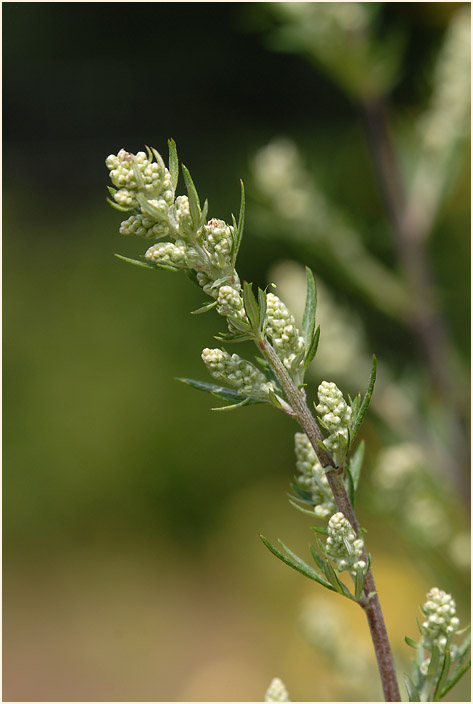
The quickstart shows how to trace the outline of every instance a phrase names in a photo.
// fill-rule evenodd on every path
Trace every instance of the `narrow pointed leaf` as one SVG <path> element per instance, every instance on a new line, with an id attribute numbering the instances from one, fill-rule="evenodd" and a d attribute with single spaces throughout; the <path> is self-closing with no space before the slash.
<path id="1" fill-rule="evenodd" d="M 437 646 L 433 646 L 430 659 L 427 676 L 431 678 L 437 671 L 439 665 L 440 659 L 441 654 L 439 649 Z"/>
<path id="2" fill-rule="evenodd" d="M 375 355 L 373 355 L 372 368 L 368 388 L 365 394 L 359 410 L 352 426 L 352 442 L 356 436 L 367 411 L 373 393 L 376 377 L 377 367 L 377 363 Z"/>
<path id="3" fill-rule="evenodd" d="M 249 320 L 253 329 L 254 330 L 258 330 L 260 322 L 259 307 L 255 297 L 252 290 L 252 284 L 249 284 L 244 280 L 242 295 L 246 313 Z"/>
<path id="4" fill-rule="evenodd" d="M 342 590 L 340 582 L 331 564 L 327 560 L 324 563 L 324 571 L 326 576 L 328 580 L 337 592 L 342 593 Z"/>
<path id="5" fill-rule="evenodd" d="M 187 378 L 178 378 L 175 380 L 179 381 L 199 390 L 209 393 L 218 398 L 235 403 L 240 403 L 243 399 L 241 395 L 236 390 L 210 383 Z M 246 405 L 261 403 L 264 402 L 250 397 Z"/>
<path id="6" fill-rule="evenodd" d="M 230 315 L 226 317 L 230 323 L 231 322 L 232 326 L 241 332 L 246 333 L 250 333 L 252 329 L 250 325 L 246 322 L 240 318 Z"/>
<path id="7" fill-rule="evenodd" d="M 144 261 L 131 259 L 115 253 L 115 257 L 121 260 L 139 267 L 144 268 L 156 270 L 154 269 L 159 268 L 166 268 L 175 272 L 177 269 L 169 267 L 162 266 L 158 267 L 158 265 L 149 263 L 150 262 Z"/>
<path id="8" fill-rule="evenodd" d="M 318 326 L 313 336 L 312 341 L 308 350 L 305 357 L 304 366 L 305 370 L 310 365 L 316 354 L 318 347 L 320 336 L 320 326 Z"/>
<path id="9" fill-rule="evenodd" d="M 266 324 L 266 318 L 267 304 L 266 293 L 260 288 L 258 288 L 258 298 L 259 312 L 260 328 L 264 335 L 264 331 Z"/>
<path id="10" fill-rule="evenodd" d="M 192 179 L 189 171 L 185 165 L 182 165 L 182 170 L 188 194 L 189 200 L 190 211 L 194 227 L 198 228 L 200 221 L 201 217 L 200 202 L 198 194 Z"/>
<path id="11" fill-rule="evenodd" d="M 238 403 L 232 404 L 232 405 L 216 407 L 215 407 L 210 410 L 217 411 L 228 411 L 236 409 L 250 404 L 251 400 L 248 396 Z"/>
<path id="12" fill-rule="evenodd" d="M 356 573 L 355 578 L 355 599 L 358 600 L 360 599 L 363 593 L 363 589 L 365 580 L 365 576 L 359 569 Z"/>
<path id="13" fill-rule="evenodd" d="M 345 469 L 344 478 L 345 487 L 349 497 L 351 503 L 354 508 L 355 505 L 355 490 L 353 478 L 351 474 L 350 467 L 346 465 Z"/>
<path id="14" fill-rule="evenodd" d="M 405 636 L 405 640 L 406 644 L 415 649 L 419 648 L 420 644 L 414 640 L 407 636 Z"/>
<path id="15" fill-rule="evenodd" d="M 318 554 L 313 545 L 310 545 L 310 550 L 315 563 L 316 563 L 317 567 L 324 573 L 324 561 L 319 554 Z"/>
<path id="16" fill-rule="evenodd" d="M 211 303 L 205 304 L 201 307 L 200 308 L 195 310 L 196 311 L 191 311 L 191 314 L 196 315 L 202 314 L 209 311 L 214 308 L 217 304 L 219 302 L 215 301 L 212 301 Z"/>
<path id="17" fill-rule="evenodd" d="M 328 528 L 325 526 L 311 526 L 311 529 L 315 532 L 319 534 L 326 535 L 328 535 Z"/>
<path id="18" fill-rule="evenodd" d="M 364 441 L 361 441 L 357 449 L 350 460 L 349 464 L 349 468 L 350 474 L 352 479 L 355 492 L 357 490 L 361 473 L 362 465 L 364 456 L 365 446 Z"/>
<path id="19" fill-rule="evenodd" d="M 311 346 L 314 334 L 317 299 L 316 287 L 313 274 L 310 268 L 306 266 L 306 298 L 303 316 L 301 333 L 304 340 L 306 350 L 308 350 Z"/>
<path id="20" fill-rule="evenodd" d="M 128 212 L 132 209 L 130 207 L 124 206 L 119 205 L 119 204 L 107 197 L 106 200 L 112 208 L 113 208 L 121 212 Z"/>
<path id="21" fill-rule="evenodd" d="M 243 181 L 240 181 L 241 187 L 241 197 L 239 217 L 238 225 L 234 233 L 234 238 L 232 256 L 232 263 L 233 269 L 235 266 L 236 258 L 237 258 L 241 243 L 243 234 L 245 215 L 245 191 Z"/>
<path id="22" fill-rule="evenodd" d="M 417 689 L 409 676 L 405 673 L 404 678 L 410 702 L 420 702 L 420 695 Z"/>
<path id="23" fill-rule="evenodd" d="M 434 691 L 433 701 L 439 701 L 440 697 L 440 693 L 443 689 L 446 683 L 448 675 L 450 668 L 451 661 L 449 648 L 447 647 L 444 657 L 443 662 L 441 673 Z"/>
<path id="24" fill-rule="evenodd" d="M 467 664 L 461 667 L 454 672 L 450 680 L 446 684 L 443 690 L 441 691 L 439 699 L 444 698 L 449 691 L 454 687 L 461 678 L 469 669 L 471 665 L 471 660 Z"/>
<path id="25" fill-rule="evenodd" d="M 172 185 L 175 192 L 177 186 L 179 173 L 179 165 L 177 153 L 177 148 L 174 139 L 168 139 L 169 157 L 169 170 L 171 177 Z"/>
<path id="26" fill-rule="evenodd" d="M 301 512 L 305 514 L 309 515 L 313 518 L 314 517 L 314 513 L 313 509 L 311 510 L 306 509 L 290 499 L 289 498 L 289 503 L 295 508 Z"/>
<path id="27" fill-rule="evenodd" d="M 264 536 L 260 535 L 261 539 L 267 548 L 277 557 L 286 564 L 301 573 L 330 590 L 335 591 L 331 585 L 325 580 L 311 567 L 300 560 L 296 561 L 285 555 L 274 546 Z"/>

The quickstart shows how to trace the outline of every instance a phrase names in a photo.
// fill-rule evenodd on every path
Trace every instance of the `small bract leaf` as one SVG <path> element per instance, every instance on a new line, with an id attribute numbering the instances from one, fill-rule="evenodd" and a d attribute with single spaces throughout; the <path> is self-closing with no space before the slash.
<path id="1" fill-rule="evenodd" d="M 244 280 L 243 285 L 242 295 L 246 313 L 249 321 L 250 321 L 252 329 L 256 331 L 259 327 L 260 323 L 260 318 L 259 307 L 252 290 L 252 285 L 245 281 Z"/>
<path id="2" fill-rule="evenodd" d="M 377 363 L 375 355 L 373 355 L 372 362 L 372 368 L 368 388 L 365 394 L 359 410 L 354 420 L 352 427 L 352 443 L 356 436 L 367 411 L 373 392 L 376 379 Z"/>
<path id="3" fill-rule="evenodd" d="M 177 186 L 179 173 L 179 165 L 177 151 L 176 142 L 172 139 L 168 139 L 169 157 L 169 170 L 171 177 L 172 185 L 175 192 Z"/>
<path id="4" fill-rule="evenodd" d="M 152 264 L 146 261 L 135 260 L 115 253 L 114 256 L 117 258 L 126 262 L 142 268 L 152 269 L 155 270 L 158 266 L 156 264 Z M 172 271 L 176 271 L 178 269 L 171 268 Z M 162 265 L 160 268 L 165 268 Z"/>
<path id="5" fill-rule="evenodd" d="M 185 165 L 182 165 L 182 170 L 188 194 L 190 211 L 194 228 L 198 228 L 201 218 L 200 202 L 198 194 L 189 171 Z"/>
<path id="6" fill-rule="evenodd" d="M 349 470 L 352 478 L 355 491 L 357 490 L 361 473 L 362 465 L 364 456 L 365 446 L 364 441 L 362 441 L 357 448 L 351 459 L 349 463 Z"/>
<path id="7" fill-rule="evenodd" d="M 310 268 L 306 266 L 306 298 L 301 331 L 305 346 L 306 351 L 308 351 L 312 344 L 314 335 L 317 299 L 316 287 L 313 274 Z"/>
<path id="8" fill-rule="evenodd" d="M 414 640 L 407 636 L 405 636 L 405 641 L 407 645 L 416 649 L 420 647 L 420 644 Z"/>
<path id="9" fill-rule="evenodd" d="M 414 684 L 411 679 L 407 674 L 404 674 L 404 678 L 410 702 L 420 702 L 420 695 Z"/>

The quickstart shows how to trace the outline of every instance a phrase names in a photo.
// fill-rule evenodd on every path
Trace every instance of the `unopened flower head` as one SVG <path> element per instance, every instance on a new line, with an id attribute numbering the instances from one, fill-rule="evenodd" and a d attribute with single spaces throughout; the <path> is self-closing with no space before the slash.
<path id="1" fill-rule="evenodd" d="M 263 373 L 261 372 L 249 362 L 243 359 L 236 354 L 231 355 L 223 349 L 213 349 L 205 348 L 202 353 L 202 358 L 210 373 L 217 379 L 233 386 L 245 395 L 259 397 L 267 397 L 269 390 L 273 390 L 273 384 L 267 380 Z"/>
<path id="2" fill-rule="evenodd" d="M 319 386 L 318 391 L 319 403 L 315 408 L 320 417 L 321 423 L 330 433 L 329 437 L 323 442 L 329 450 L 333 452 L 340 449 L 341 441 L 339 435 L 348 440 L 348 428 L 350 424 L 352 413 L 352 409 L 347 404 L 343 397 L 343 395 L 334 382 L 323 381 Z"/>
<path id="3" fill-rule="evenodd" d="M 121 149 L 117 155 L 109 155 L 106 160 L 106 165 L 110 172 L 110 178 L 118 190 L 113 196 L 114 200 L 120 205 L 131 208 L 140 206 L 139 193 L 147 200 L 158 199 L 164 201 L 167 205 L 171 205 L 174 199 L 174 192 L 170 174 L 157 150 L 150 151 L 147 156 L 145 152 L 139 152 L 135 155 Z"/>
<path id="4" fill-rule="evenodd" d="M 296 359 L 304 351 L 304 341 L 296 327 L 294 318 L 285 305 L 277 296 L 270 292 L 266 295 L 267 307 L 267 323 L 266 332 L 271 339 L 276 352 L 281 359 L 287 369 L 291 369 Z"/>
<path id="5" fill-rule="evenodd" d="M 190 261 L 195 251 L 182 240 L 178 240 L 176 243 L 168 242 L 161 242 L 154 245 L 147 250 L 145 257 L 148 262 L 160 265 L 169 266 L 178 269 L 190 268 Z"/>
<path id="6" fill-rule="evenodd" d="M 314 513 L 320 517 L 325 517 L 333 514 L 336 508 L 326 475 L 317 457 L 316 453 L 305 433 L 295 433 L 295 443 L 296 465 L 299 474 L 297 478 L 297 482 L 302 488 L 311 493 L 314 506 Z"/>
<path id="7" fill-rule="evenodd" d="M 230 315 L 242 319 L 246 318 L 246 314 L 242 298 L 240 292 L 241 289 L 239 284 L 233 286 L 227 285 L 221 286 L 218 291 L 218 305 L 217 310 L 220 315 L 226 316 Z"/>
<path id="8" fill-rule="evenodd" d="M 284 684 L 281 679 L 277 678 L 273 678 L 267 691 L 265 695 L 265 702 L 291 702 L 286 688 Z"/>
<path id="9" fill-rule="evenodd" d="M 354 575 L 358 571 L 367 572 L 367 564 L 362 558 L 364 547 L 364 543 L 363 539 L 357 537 L 351 525 L 346 517 L 340 511 L 331 517 L 328 524 L 328 536 L 325 547 L 326 553 L 336 564 L 339 571 L 348 570 Z"/>
<path id="10" fill-rule="evenodd" d="M 164 221 L 155 222 L 148 215 L 140 214 L 130 216 L 127 220 L 122 222 L 119 230 L 121 235 L 133 235 L 149 239 L 158 239 L 169 235 L 170 231 L 168 223 Z"/>
<path id="11" fill-rule="evenodd" d="M 202 235 L 203 241 L 203 246 L 206 251 L 213 266 L 223 270 L 228 268 L 233 244 L 233 236 L 234 228 L 228 225 L 222 220 L 213 218 L 204 226 Z"/>
<path id="12" fill-rule="evenodd" d="M 425 619 L 421 626 L 422 636 L 422 641 L 425 648 L 429 650 L 435 645 L 443 652 L 446 646 L 448 637 L 452 635 L 457 631 L 459 624 L 459 620 L 456 616 L 456 605 L 451 595 L 435 587 L 428 592 L 426 601 L 422 608 Z"/>

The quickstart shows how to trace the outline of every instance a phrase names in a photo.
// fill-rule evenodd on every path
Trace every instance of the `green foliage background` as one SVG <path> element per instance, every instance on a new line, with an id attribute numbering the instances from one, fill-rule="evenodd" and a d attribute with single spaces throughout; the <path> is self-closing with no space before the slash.
<path id="1" fill-rule="evenodd" d="M 281 134 L 297 141 L 330 197 L 352 215 L 373 251 L 389 265 L 393 245 L 356 108 L 328 78 L 297 55 L 276 53 L 266 43 L 271 20 L 264 3 L 8 3 L 3 5 L 4 53 L 4 699 L 9 700 L 257 701 L 275 675 L 283 677 L 295 700 L 380 697 L 374 669 L 357 685 L 347 684 L 333 655 L 314 651 L 297 626 L 300 600 L 312 597 L 315 587 L 277 563 L 259 542 L 258 533 L 283 539 L 301 554 L 307 549 L 310 522 L 290 509 L 285 494 L 294 472 L 293 427 L 288 419 L 259 405 L 234 414 L 212 414 L 213 400 L 173 381 L 176 376 L 205 378 L 200 353 L 222 326 L 216 315 L 188 316 L 202 301 L 201 293 L 184 276 L 129 268 L 112 256 L 115 251 L 134 257 L 144 245 L 118 236 L 119 215 L 105 205 L 105 157 L 123 147 L 135 152 L 148 143 L 166 154 L 166 139 L 173 136 L 202 196 L 209 196 L 211 214 L 226 219 L 239 208 L 239 178 L 243 176 L 251 202 L 250 164 L 254 151 Z M 427 589 L 434 584 L 455 593 L 461 616 L 467 619 L 468 575 L 434 554 L 425 559 L 371 507 L 369 469 L 362 480 L 359 512 L 374 558 L 374 570 L 398 662 L 402 664 L 410 654 L 402 642 L 405 633 L 415 636 L 415 615 Z M 463 364 L 468 363 L 469 160 L 441 212 L 432 241 L 432 259 L 447 323 Z M 404 119 L 428 98 L 428 74 L 451 14 L 461 3 L 390 3 L 380 6 L 382 27 L 398 27 L 407 38 L 402 77 L 393 94 L 393 106 Z M 288 257 L 318 267 L 294 241 L 263 237 L 251 220 L 251 205 L 238 268 L 244 278 L 265 286 L 271 265 Z M 349 302 L 366 323 L 372 350 L 401 374 L 411 355 L 420 369 L 422 361 L 412 342 L 362 300 Z M 339 601 L 347 640 L 371 654 L 363 617 Z M 456 516 L 458 530 L 467 530 L 466 510 L 454 491 L 446 494 L 447 511 Z M 384 442 L 373 422 L 362 433 L 376 448 Z M 321 272 L 337 291 L 337 273 Z M 350 299 L 341 281 L 338 296 Z"/>

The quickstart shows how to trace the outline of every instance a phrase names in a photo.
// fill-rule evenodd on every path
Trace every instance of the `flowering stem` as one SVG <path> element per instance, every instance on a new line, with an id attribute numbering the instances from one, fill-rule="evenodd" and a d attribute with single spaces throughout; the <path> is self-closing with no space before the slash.
<path id="1" fill-rule="evenodd" d="M 316 420 L 308 408 L 304 395 L 296 386 L 273 348 L 265 338 L 259 337 L 256 343 L 273 370 L 299 423 L 310 441 L 323 468 L 332 467 L 326 474 L 336 505 L 349 521 L 358 537 L 359 525 L 353 508 L 343 482 L 343 467 L 337 467 L 333 457 L 322 445 L 324 438 Z M 371 569 L 366 575 L 363 589 L 365 598 L 358 602 L 366 615 L 376 656 L 385 699 L 388 702 L 401 702 L 394 666 L 392 654 L 379 599 Z M 363 559 L 368 560 L 365 550 Z"/>

